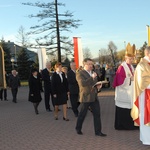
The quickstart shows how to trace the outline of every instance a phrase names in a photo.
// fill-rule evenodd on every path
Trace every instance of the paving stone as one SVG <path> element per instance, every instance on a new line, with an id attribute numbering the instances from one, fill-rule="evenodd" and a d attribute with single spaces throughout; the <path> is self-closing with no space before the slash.
<path id="1" fill-rule="evenodd" d="M 20 87 L 18 94 L 18 103 L 14 104 L 11 100 L 12 98 L 10 89 L 8 89 L 8 101 L 0 101 L 0 150 L 101 150 L 149 150 L 150 146 L 145 146 L 140 142 L 139 137 L 139 131 L 118 131 L 114 129 L 114 114 L 115 110 L 114 99 L 114 90 L 106 89 L 102 89 L 102 91 L 99 95 L 99 99 L 101 107 L 102 127 L 102 131 L 107 134 L 107 137 L 98 137 L 94 135 L 93 118 L 92 113 L 89 111 L 85 119 L 83 126 L 83 135 L 77 135 L 75 131 L 75 127 L 77 118 L 75 118 L 71 109 L 68 109 L 68 118 L 71 120 L 68 122 L 63 121 L 62 107 L 60 107 L 61 111 L 59 113 L 59 120 L 54 120 L 54 112 L 46 112 L 44 106 L 44 98 L 39 106 L 39 115 L 34 114 L 34 109 L 32 103 L 28 102 L 28 87 Z M 44 97 L 44 93 L 42 93 L 42 97 Z"/>

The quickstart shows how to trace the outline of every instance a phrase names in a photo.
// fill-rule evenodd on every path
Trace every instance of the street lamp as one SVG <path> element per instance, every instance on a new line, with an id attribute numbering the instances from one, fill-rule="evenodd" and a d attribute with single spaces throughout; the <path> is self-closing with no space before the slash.
<path id="1" fill-rule="evenodd" d="M 13 58 L 11 58 L 12 68 L 13 69 L 14 69 L 14 65 L 15 59 Z"/>
<path id="2" fill-rule="evenodd" d="M 17 60 L 16 49 L 16 45 L 14 45 L 14 50 L 15 56 L 14 54 L 15 57 L 14 58 L 17 66 Z"/>
<path id="3" fill-rule="evenodd" d="M 16 60 L 16 45 L 14 45 L 14 54 Z"/>

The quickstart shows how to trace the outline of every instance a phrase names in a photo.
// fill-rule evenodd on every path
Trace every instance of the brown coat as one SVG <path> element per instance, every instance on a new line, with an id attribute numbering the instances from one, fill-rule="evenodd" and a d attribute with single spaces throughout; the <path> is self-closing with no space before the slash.
<path id="1" fill-rule="evenodd" d="M 96 88 L 93 88 L 93 84 L 94 86 L 97 81 L 97 79 L 96 77 L 93 81 L 93 79 L 89 74 L 87 71 L 83 70 L 82 70 L 78 72 L 77 71 L 76 77 L 79 87 L 79 94 L 80 98 L 79 101 L 82 102 L 94 102 L 96 100 L 97 96 L 97 92 Z"/>

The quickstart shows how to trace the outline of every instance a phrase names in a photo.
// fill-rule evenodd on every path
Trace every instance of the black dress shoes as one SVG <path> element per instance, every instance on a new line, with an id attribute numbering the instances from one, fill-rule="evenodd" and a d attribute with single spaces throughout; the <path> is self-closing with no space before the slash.
<path id="1" fill-rule="evenodd" d="M 83 134 L 81 130 L 78 130 L 76 129 L 77 134 L 82 135 Z"/>
<path id="2" fill-rule="evenodd" d="M 69 119 L 64 117 L 63 118 L 64 121 L 69 121 Z"/>
<path id="3" fill-rule="evenodd" d="M 58 118 L 59 117 L 55 116 L 55 120 L 58 120 Z"/>
<path id="4" fill-rule="evenodd" d="M 107 136 L 107 135 L 101 132 L 99 133 L 94 134 L 97 136 L 99 136 L 103 137 Z"/>

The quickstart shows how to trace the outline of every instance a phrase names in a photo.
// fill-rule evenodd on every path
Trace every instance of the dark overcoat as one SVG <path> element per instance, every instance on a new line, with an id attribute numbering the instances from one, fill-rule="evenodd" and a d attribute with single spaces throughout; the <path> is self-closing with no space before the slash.
<path id="1" fill-rule="evenodd" d="M 62 72 L 63 83 L 62 81 L 61 83 L 61 79 L 59 75 L 59 74 L 56 73 L 58 72 L 54 72 L 54 75 L 53 73 L 51 83 L 52 87 L 52 91 L 53 95 L 56 94 L 57 96 L 57 98 L 53 98 L 56 100 L 54 100 L 56 105 L 60 105 L 68 103 L 67 102 L 68 97 L 67 95 L 68 89 L 68 85 L 67 78 L 66 78 L 64 73 Z"/>
<path id="2" fill-rule="evenodd" d="M 76 73 L 72 70 L 70 70 L 70 72 L 69 70 L 67 74 L 68 86 L 70 94 L 79 94 L 79 88 L 78 83 L 76 79 Z"/>
<path id="3" fill-rule="evenodd" d="M 36 103 L 41 101 L 42 100 L 41 93 L 41 87 L 40 78 L 39 77 L 35 78 L 32 74 L 29 79 L 29 99 L 27 99 L 31 102 Z"/>

